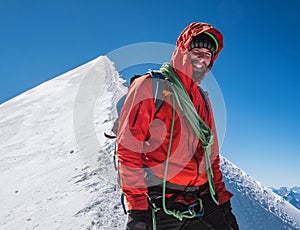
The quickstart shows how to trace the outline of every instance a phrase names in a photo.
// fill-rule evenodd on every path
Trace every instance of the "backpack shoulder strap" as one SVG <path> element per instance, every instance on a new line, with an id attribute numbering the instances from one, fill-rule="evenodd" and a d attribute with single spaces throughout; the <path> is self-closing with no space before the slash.
<path id="1" fill-rule="evenodd" d="M 153 81 L 153 91 L 154 101 L 156 108 L 156 113 L 158 112 L 164 101 L 165 97 L 165 96 L 163 93 L 164 90 L 166 90 L 166 80 L 162 73 L 160 71 L 156 70 L 152 70 L 148 72 L 150 75 Z"/>
<path id="2" fill-rule="evenodd" d="M 200 86 L 198 87 L 201 95 L 205 103 L 206 109 L 206 115 L 207 115 L 210 109 L 206 93 Z"/>

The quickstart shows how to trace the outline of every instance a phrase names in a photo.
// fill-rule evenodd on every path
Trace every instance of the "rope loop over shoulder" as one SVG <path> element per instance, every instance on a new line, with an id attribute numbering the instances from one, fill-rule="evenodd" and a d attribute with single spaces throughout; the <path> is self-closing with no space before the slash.
<path id="1" fill-rule="evenodd" d="M 214 177 L 211 165 L 210 157 L 211 153 L 211 146 L 214 141 L 214 137 L 212 132 L 208 125 L 202 119 L 197 112 L 190 98 L 179 77 L 175 72 L 172 66 L 168 63 L 165 63 L 161 66 L 160 71 L 169 81 L 173 83 L 171 86 L 174 96 L 176 100 L 178 105 L 182 112 L 187 118 L 189 121 L 191 126 L 201 142 L 201 145 L 204 150 L 204 155 L 208 180 L 211 196 L 215 203 L 218 204 L 218 202 L 215 197 L 216 193 L 215 192 L 213 180 Z M 173 111 L 173 121 L 175 117 L 175 111 Z M 171 137 L 173 132 L 172 127 L 171 128 Z M 169 146 L 169 151 L 171 151 L 171 146 Z M 166 160 L 166 171 L 167 169 L 167 162 Z M 172 142 L 171 138 L 170 139 L 170 145 Z M 174 110 L 175 103 L 174 102 L 173 109 Z M 168 151 L 168 156 L 170 153 Z"/>

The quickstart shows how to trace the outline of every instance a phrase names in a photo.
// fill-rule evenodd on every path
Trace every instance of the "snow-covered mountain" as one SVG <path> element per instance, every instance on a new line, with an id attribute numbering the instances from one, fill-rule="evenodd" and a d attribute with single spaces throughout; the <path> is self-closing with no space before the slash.
<path id="1" fill-rule="evenodd" d="M 269 188 L 263 185 L 224 158 L 222 158 L 221 168 L 224 175 L 224 180 L 228 189 L 234 194 L 232 201 L 233 208 L 242 229 L 268 229 L 272 230 L 289 229 L 300 229 L 299 211 L 281 197 L 276 194 Z"/>
<path id="2" fill-rule="evenodd" d="M 291 188 L 285 187 L 284 186 L 278 189 L 272 188 L 272 191 L 284 198 L 286 200 L 294 206 L 300 210 L 300 187 L 293 187 Z"/>
<path id="3" fill-rule="evenodd" d="M 104 139 L 103 133 L 111 127 L 116 115 L 115 105 L 117 100 L 126 90 L 113 64 L 107 57 L 102 56 L 94 60 L 32 89 L 9 101 L 0 105 L 0 215 L 0 223 L 1 229 L 99 229 L 124 229 L 125 217 L 120 202 L 120 192 L 116 185 L 116 174 L 113 164 L 113 155 L 114 145 L 113 140 Z M 261 229 L 271 230 L 282 229 L 300 229 L 300 211 L 272 191 L 250 177 L 244 172 L 223 157 L 221 165 L 227 187 L 235 195 L 232 201 L 233 207 L 239 223 L 242 230 Z"/>

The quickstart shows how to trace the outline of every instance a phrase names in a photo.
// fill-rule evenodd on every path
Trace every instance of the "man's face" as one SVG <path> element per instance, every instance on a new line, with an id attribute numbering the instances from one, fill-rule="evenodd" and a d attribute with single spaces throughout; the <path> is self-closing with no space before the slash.
<path id="1" fill-rule="evenodd" d="M 206 48 L 194 48 L 189 52 L 193 68 L 193 77 L 192 75 L 193 80 L 197 82 L 197 83 L 201 83 L 201 82 L 205 77 L 208 71 L 208 67 L 212 59 L 212 55 L 210 51 Z"/>

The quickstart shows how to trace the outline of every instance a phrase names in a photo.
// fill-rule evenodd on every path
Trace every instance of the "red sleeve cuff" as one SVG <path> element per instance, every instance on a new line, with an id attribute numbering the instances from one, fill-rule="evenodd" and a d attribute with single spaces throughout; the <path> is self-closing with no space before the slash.
<path id="1" fill-rule="evenodd" d="M 225 203 L 229 200 L 230 200 L 233 195 L 228 191 L 224 191 L 219 194 L 217 194 L 218 196 L 219 205 L 221 205 Z"/>

